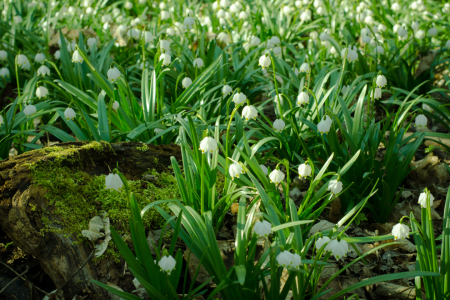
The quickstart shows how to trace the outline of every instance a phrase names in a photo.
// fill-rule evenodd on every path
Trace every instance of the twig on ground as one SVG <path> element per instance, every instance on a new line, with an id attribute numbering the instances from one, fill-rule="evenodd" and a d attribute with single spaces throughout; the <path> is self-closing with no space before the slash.
<path id="1" fill-rule="evenodd" d="M 2 292 L 6 290 L 6 288 L 10 285 L 15 281 L 20 278 L 24 275 L 29 271 L 29 267 L 27 266 L 26 265 L 26 269 L 22 274 L 18 274 L 18 276 L 13 279 L 0 290 L 0 294 L 2 294 Z"/>

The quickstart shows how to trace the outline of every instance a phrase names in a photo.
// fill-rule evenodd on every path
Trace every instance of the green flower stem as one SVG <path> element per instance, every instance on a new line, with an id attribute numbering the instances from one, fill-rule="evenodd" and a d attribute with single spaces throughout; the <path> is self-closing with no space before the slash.
<path id="1" fill-rule="evenodd" d="M 277 98 L 277 102 L 279 110 L 280 118 L 281 119 L 283 119 L 283 115 L 282 113 L 280 100 L 278 88 L 277 86 L 276 71 L 274 60 L 272 55 L 270 53 L 269 56 L 271 60 L 273 72 L 274 84 L 276 92 Z"/>

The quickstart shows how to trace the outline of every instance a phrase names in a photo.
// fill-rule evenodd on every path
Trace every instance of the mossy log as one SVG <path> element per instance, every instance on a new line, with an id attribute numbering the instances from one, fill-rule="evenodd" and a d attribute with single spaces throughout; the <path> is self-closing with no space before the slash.
<path id="1" fill-rule="evenodd" d="M 52 170 L 53 166 L 63 167 L 68 171 L 79 172 L 92 176 L 107 175 L 118 166 L 120 171 L 130 180 L 140 180 L 142 175 L 153 169 L 159 172 L 167 172 L 170 165 L 170 157 L 174 156 L 181 162 L 181 154 L 178 145 L 168 145 L 156 146 L 133 142 L 112 144 L 94 142 L 90 143 L 78 142 L 71 142 L 28 152 L 0 162 L 0 228 L 13 240 L 14 244 L 27 253 L 33 255 L 40 263 L 43 269 L 53 281 L 56 287 L 63 285 L 86 260 L 92 251 L 92 247 L 86 242 L 73 243 L 79 239 L 78 233 L 67 234 L 43 230 L 46 225 L 43 219 L 48 219 L 60 224 L 60 216 L 52 215 L 55 209 L 46 196 L 47 190 L 37 185 L 33 177 L 33 169 L 44 166 L 43 170 Z M 111 282 L 111 278 L 105 278 L 104 266 L 110 263 L 97 264 L 91 260 L 75 277 L 64 285 L 63 291 L 66 298 L 71 299 L 76 295 L 83 295 L 90 294 L 92 299 L 108 299 L 110 295 L 106 291 L 91 282 L 92 279 Z M 60 195 L 64 199 L 64 190 Z M 122 269 L 115 274 L 123 273 Z M 79 220 L 88 223 L 88 220 Z"/>

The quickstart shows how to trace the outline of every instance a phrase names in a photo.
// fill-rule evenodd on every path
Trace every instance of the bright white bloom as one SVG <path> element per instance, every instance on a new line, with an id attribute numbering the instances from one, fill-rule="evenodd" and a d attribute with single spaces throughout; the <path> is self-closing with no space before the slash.
<path id="1" fill-rule="evenodd" d="M 47 88 L 43 86 L 38 86 L 40 87 L 37 87 L 36 91 L 36 95 L 38 98 L 42 98 L 46 97 L 48 93 L 48 89 Z"/>
<path id="2" fill-rule="evenodd" d="M 303 22 L 306 22 L 311 21 L 311 14 L 312 16 L 311 10 L 307 9 L 306 10 L 302 12 L 300 16 L 300 20 Z M 311 34 L 310 35 L 311 37 Z"/>
<path id="3" fill-rule="evenodd" d="M 300 68 L 300 72 L 309 73 L 310 71 L 310 67 L 308 63 L 303 63 Z"/>
<path id="4" fill-rule="evenodd" d="M 245 94 L 241 92 L 242 93 L 237 93 L 233 96 L 233 100 L 232 101 L 237 105 L 241 103 L 247 99 L 246 95 Z"/>
<path id="5" fill-rule="evenodd" d="M 248 18 L 248 16 L 247 12 L 243 11 L 242 10 L 239 14 L 239 19 L 244 20 Z"/>
<path id="6" fill-rule="evenodd" d="M 272 50 L 276 57 L 280 57 L 281 55 L 282 50 L 281 47 L 277 46 L 272 49 L 274 50 Z"/>
<path id="7" fill-rule="evenodd" d="M 323 135 L 324 133 L 328 133 L 331 127 L 332 123 L 330 120 L 329 122 L 327 118 L 322 119 L 317 125 L 317 129 L 320 134 Z M 328 115 L 327 117 L 329 118 Z"/>
<path id="8" fill-rule="evenodd" d="M 47 66 L 43 65 L 37 70 L 37 75 L 40 76 L 50 75 L 50 70 Z"/>
<path id="9" fill-rule="evenodd" d="M 225 16 L 225 10 L 221 9 L 217 12 L 217 17 L 220 18 L 224 18 Z"/>
<path id="10" fill-rule="evenodd" d="M 271 223 L 265 220 L 261 221 L 256 221 L 253 228 L 253 232 L 258 236 L 256 237 L 266 237 L 266 239 L 271 232 Z"/>
<path id="11" fill-rule="evenodd" d="M 273 124 L 273 128 L 275 131 L 276 132 L 282 132 L 285 126 L 285 122 L 281 119 L 276 119 Z"/>
<path id="12" fill-rule="evenodd" d="M 378 75 L 376 79 L 376 85 L 381 88 L 383 88 L 387 83 L 387 81 L 384 75 Z"/>
<path id="13" fill-rule="evenodd" d="M 160 1 L 162 2 L 159 3 L 159 7 L 162 11 L 163 10 L 167 7 L 165 2 Z"/>
<path id="14" fill-rule="evenodd" d="M 331 179 L 328 185 L 328 190 L 332 192 L 331 193 L 335 194 L 335 195 L 340 193 L 342 191 L 343 187 L 343 185 L 341 181 L 337 181 L 336 179 Z"/>
<path id="15" fill-rule="evenodd" d="M 311 31 L 309 35 L 312 40 L 316 40 L 318 37 L 319 36 L 317 31 Z"/>
<path id="16" fill-rule="evenodd" d="M 214 138 L 210 137 L 206 137 L 201 141 L 199 150 L 201 150 L 203 154 L 204 152 L 209 153 L 207 152 L 213 153 L 214 150 L 218 150 L 218 146 L 216 141 Z"/>
<path id="17" fill-rule="evenodd" d="M 4 50 L 0 50 L 0 61 L 6 61 L 7 59 L 7 52 Z"/>
<path id="18" fill-rule="evenodd" d="M 10 77 L 10 73 L 9 69 L 5 68 L 1 68 L 0 71 L 0 78 L 8 78 Z"/>
<path id="19" fill-rule="evenodd" d="M 330 251 L 335 258 L 338 259 L 342 258 L 347 256 L 348 248 L 348 244 L 345 240 L 341 239 L 339 242 L 336 238 L 335 240 L 330 241 L 326 247 L 325 248 L 326 251 Z"/>
<path id="20" fill-rule="evenodd" d="M 382 32 L 386 30 L 387 28 L 384 24 L 380 23 L 377 28 L 378 30 L 378 31 Z"/>
<path id="21" fill-rule="evenodd" d="M 239 177 L 240 174 L 244 174 L 244 171 L 241 165 L 237 163 L 234 163 L 230 165 L 229 169 L 229 173 L 232 179 L 236 178 L 240 178 Z"/>
<path id="22" fill-rule="evenodd" d="M 433 27 L 428 30 L 428 35 L 432 36 L 432 37 L 437 35 L 438 31 L 435 27 Z"/>
<path id="23" fill-rule="evenodd" d="M 375 49 L 376 53 L 383 55 L 384 53 L 384 48 L 382 46 L 378 45 L 377 45 Z"/>
<path id="24" fill-rule="evenodd" d="M 434 197 L 430 192 L 429 197 L 429 201 L 427 201 L 427 192 L 424 192 L 420 194 L 418 202 L 421 206 L 423 208 L 427 208 L 428 206 L 428 202 L 432 207 L 435 198 Z"/>
<path id="25" fill-rule="evenodd" d="M 113 105 L 112 106 L 113 110 L 117 111 L 119 109 L 120 105 L 118 101 L 114 101 Z"/>
<path id="26" fill-rule="evenodd" d="M 420 26 L 418 22 L 417 21 L 413 21 L 411 25 L 412 28 L 414 32 L 417 31 L 417 30 L 419 27 Z"/>
<path id="27" fill-rule="evenodd" d="M 204 66 L 204 63 L 202 59 L 200 58 L 196 58 L 195 60 L 194 58 L 193 65 L 194 67 L 201 68 Z"/>
<path id="28" fill-rule="evenodd" d="M 182 80 L 182 84 L 183 88 L 187 88 L 192 84 L 192 80 L 188 77 L 186 77 Z"/>
<path id="29" fill-rule="evenodd" d="M 399 12 L 401 9 L 401 7 L 399 3 L 396 2 L 391 5 L 391 9 L 395 12 Z"/>
<path id="30" fill-rule="evenodd" d="M 28 117 L 32 115 L 37 111 L 35 106 L 33 105 L 26 105 L 23 111 L 26 116 Z"/>
<path id="31" fill-rule="evenodd" d="M 123 183 L 119 175 L 117 174 L 110 173 L 105 179 L 105 185 L 107 189 L 113 189 L 117 191 L 118 191 L 123 187 Z"/>
<path id="32" fill-rule="evenodd" d="M 391 233 L 394 237 L 395 240 L 400 239 L 408 238 L 410 230 L 410 229 L 407 225 L 399 223 L 394 226 L 393 225 L 392 233 Z"/>
<path id="33" fill-rule="evenodd" d="M 164 256 L 158 263 L 158 265 L 161 269 L 163 271 L 170 275 L 171 271 L 175 269 L 176 264 L 176 260 L 171 256 Z"/>
<path id="34" fill-rule="evenodd" d="M 76 113 L 75 112 L 72 108 L 69 107 L 65 110 L 64 115 L 68 122 L 68 120 L 70 120 L 74 119 L 76 117 Z"/>
<path id="35" fill-rule="evenodd" d="M 219 5 L 220 3 L 220 6 L 224 8 L 228 8 L 231 4 L 231 1 L 229 0 L 220 0 Z"/>
<path id="36" fill-rule="evenodd" d="M 129 1 L 128 1 L 124 4 L 124 8 L 128 10 L 130 10 L 133 6 L 133 4 Z"/>
<path id="37" fill-rule="evenodd" d="M 416 30 L 415 37 L 418 39 L 423 39 L 425 36 L 425 31 L 421 29 L 417 31 Z"/>
<path id="38" fill-rule="evenodd" d="M 397 32 L 397 36 L 398 35 L 400 40 L 403 40 L 407 38 L 408 34 L 408 33 L 406 29 L 402 27 L 400 27 Z M 421 31 L 423 30 L 420 30 L 417 32 Z M 417 33 L 416 34 L 417 36 Z"/>
<path id="39" fill-rule="evenodd" d="M 375 90 L 372 90 L 370 94 L 370 98 L 376 99 L 380 99 L 382 95 L 382 93 L 381 88 L 377 87 L 376 86 Z"/>
<path id="40" fill-rule="evenodd" d="M 358 54 L 356 46 L 353 46 L 353 49 L 350 45 L 348 48 L 343 48 L 341 51 L 341 58 L 344 59 L 346 50 L 348 49 L 347 55 L 347 59 L 349 63 L 353 62 L 358 60 Z"/>
<path id="41" fill-rule="evenodd" d="M 271 46 L 269 47 L 273 47 L 281 44 L 281 41 L 279 37 L 277 36 L 273 36 L 269 39 L 268 44 L 268 48 L 270 43 Z"/>
<path id="42" fill-rule="evenodd" d="M 328 33 L 324 32 L 319 35 L 319 39 L 322 41 L 328 41 L 330 37 L 330 35 Z"/>
<path id="43" fill-rule="evenodd" d="M 138 39 L 140 38 L 141 32 L 140 30 L 132 28 L 127 31 L 127 35 L 129 38 Z"/>
<path id="44" fill-rule="evenodd" d="M 162 10 L 160 14 L 161 20 L 165 20 L 170 18 L 170 15 L 168 11 Z"/>
<path id="45" fill-rule="evenodd" d="M 255 36 L 252 36 L 250 39 L 250 43 L 249 41 L 250 46 L 256 46 L 260 45 L 261 41 L 259 37 Z"/>
<path id="46" fill-rule="evenodd" d="M 232 90 L 231 86 L 227 85 L 224 85 L 222 88 L 222 94 L 225 95 L 229 95 L 232 91 Z"/>
<path id="47" fill-rule="evenodd" d="M 45 55 L 41 53 L 37 53 L 35 57 L 35 61 L 42 64 L 43 63 L 45 59 Z"/>
<path id="48" fill-rule="evenodd" d="M 427 117 L 425 115 L 421 114 L 419 114 L 415 119 L 415 127 L 418 127 L 418 130 L 424 130 L 427 126 Z"/>
<path id="49" fill-rule="evenodd" d="M 60 59 L 60 50 L 57 50 L 54 55 L 57 60 Z"/>
<path id="50" fill-rule="evenodd" d="M 270 66 L 271 62 L 271 60 L 269 56 L 264 55 L 262 56 L 261 56 L 259 60 L 259 64 L 263 69 Z"/>
<path id="51" fill-rule="evenodd" d="M 324 245 L 330 242 L 331 241 L 329 237 L 325 236 L 321 238 L 316 239 L 315 246 L 318 251 L 323 245 Z"/>
<path id="52" fill-rule="evenodd" d="M 112 83 L 116 82 L 121 75 L 121 72 L 115 67 L 111 68 L 110 68 L 107 73 L 108 80 L 112 82 Z"/>
<path id="53" fill-rule="evenodd" d="M 299 254 L 295 253 L 293 255 L 293 259 L 292 268 L 294 268 L 299 269 L 301 265 L 301 258 Z"/>
<path id="54" fill-rule="evenodd" d="M 223 43 L 226 44 L 230 43 L 231 40 L 230 39 L 229 35 L 225 32 L 221 32 L 217 35 L 217 39 L 218 41 Z"/>
<path id="55" fill-rule="evenodd" d="M 253 105 L 248 105 L 243 109 L 242 114 L 242 116 L 245 117 L 246 120 L 252 119 L 256 120 L 257 114 L 258 116 L 258 111 L 256 109 Z"/>
<path id="56" fill-rule="evenodd" d="M 195 23 L 195 19 L 193 17 L 189 17 L 189 16 L 185 18 L 183 22 L 183 29 L 191 29 L 193 28 Z"/>
<path id="57" fill-rule="evenodd" d="M 362 42 L 366 44 L 370 44 L 372 42 L 372 38 L 369 36 L 363 36 L 362 41 Z"/>
<path id="58" fill-rule="evenodd" d="M 278 264 L 284 268 L 291 268 L 294 260 L 293 254 L 288 251 L 282 251 L 284 252 L 280 252 L 276 258 Z"/>
<path id="59" fill-rule="evenodd" d="M 161 39 L 160 42 L 160 48 L 166 50 L 166 51 L 170 49 L 170 46 L 171 42 L 167 40 Z"/>
<path id="60" fill-rule="evenodd" d="M 147 31 L 146 30 L 143 34 L 144 38 L 144 41 L 145 43 L 149 43 L 153 42 L 154 38 L 155 38 L 152 34 L 151 32 Z"/>
<path id="61" fill-rule="evenodd" d="M 300 165 L 299 166 L 298 168 L 299 178 L 305 177 L 305 178 L 311 175 L 312 173 L 312 169 L 310 165 L 305 163 Z"/>
<path id="62" fill-rule="evenodd" d="M 284 180 L 285 176 L 285 174 L 281 171 L 276 169 L 272 171 L 269 176 L 270 182 L 274 182 L 277 185 Z"/>
<path id="63" fill-rule="evenodd" d="M 160 56 L 160 61 L 163 60 L 163 65 L 162 63 L 163 67 L 165 65 L 169 65 L 171 62 L 171 56 L 167 53 L 162 53 Z"/>
<path id="64" fill-rule="evenodd" d="M 17 57 L 17 63 L 19 67 L 24 68 L 24 66 L 29 65 L 29 63 L 28 59 L 25 55 L 21 54 L 20 53 Z"/>
<path id="65" fill-rule="evenodd" d="M 303 91 L 298 95 L 297 102 L 297 104 L 300 106 L 304 104 L 308 104 L 309 100 L 309 94 Z"/>
<path id="66" fill-rule="evenodd" d="M 82 56 L 80 54 L 78 50 L 75 50 L 72 56 L 72 62 L 77 63 L 82 63 L 84 60 Z"/>
<path id="67" fill-rule="evenodd" d="M 268 174 L 268 168 L 264 165 L 260 165 L 260 167 L 263 172 L 267 177 Z"/>

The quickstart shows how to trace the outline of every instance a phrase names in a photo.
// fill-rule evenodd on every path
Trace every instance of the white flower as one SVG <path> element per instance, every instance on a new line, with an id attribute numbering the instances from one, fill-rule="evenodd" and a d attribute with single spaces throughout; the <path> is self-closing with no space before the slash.
<path id="1" fill-rule="evenodd" d="M 400 27 L 397 32 L 397 36 L 398 35 L 400 40 L 403 40 L 407 38 L 408 34 L 407 30 L 405 28 L 401 27 Z M 416 32 L 416 36 L 422 34 L 419 32 L 423 32 L 423 34 L 424 34 L 423 30 L 418 30 L 420 31 Z"/>
<path id="2" fill-rule="evenodd" d="M 387 28 L 384 24 L 380 23 L 377 28 L 378 30 L 378 31 L 382 32 L 386 30 Z"/>
<path id="3" fill-rule="evenodd" d="M 319 35 L 319 39 L 322 41 L 328 41 L 330 37 L 330 35 L 324 32 Z"/>
<path id="4" fill-rule="evenodd" d="M 424 192 L 420 194 L 418 202 L 421 206 L 422 208 L 426 208 L 428 207 L 428 203 L 429 203 L 431 207 L 435 198 L 434 197 L 430 192 L 429 197 L 429 201 L 427 201 L 427 192 Z"/>
<path id="5" fill-rule="evenodd" d="M 391 5 L 391 9 L 395 12 L 399 12 L 401 9 L 401 7 L 399 3 L 396 2 Z"/>
<path id="6" fill-rule="evenodd" d="M 40 75 L 44 76 L 46 75 L 50 75 L 50 70 L 47 66 L 43 65 L 37 70 L 37 75 L 40 76 Z"/>
<path id="7" fill-rule="evenodd" d="M 385 76 L 382 75 L 378 75 L 376 79 L 376 85 L 381 88 L 382 88 L 387 84 L 387 80 L 386 80 Z"/>
<path id="8" fill-rule="evenodd" d="M 256 46 L 260 45 L 261 41 L 259 37 L 255 36 L 253 36 L 251 37 L 249 42 L 250 46 Z"/>
<path id="9" fill-rule="evenodd" d="M 72 108 L 69 107 L 65 110 L 64 115 L 67 120 L 68 121 L 74 119 L 76 117 L 76 113 L 75 112 Z"/>
<path id="10" fill-rule="evenodd" d="M 316 40 L 319 36 L 319 35 L 317 31 L 311 31 L 309 35 L 312 40 Z"/>
<path id="11" fill-rule="evenodd" d="M 162 10 L 160 14 L 161 18 L 161 20 L 165 20 L 170 18 L 170 15 L 168 11 L 164 10 Z"/>
<path id="12" fill-rule="evenodd" d="M 26 105 L 23 111 L 26 116 L 28 117 L 32 115 L 37 111 L 35 106 L 33 105 Z"/>
<path id="13" fill-rule="evenodd" d="M 322 136 L 324 133 L 328 133 L 331 127 L 332 123 L 331 118 L 327 116 L 325 116 L 325 118 L 318 123 L 317 126 L 318 131 Z"/>
<path id="14" fill-rule="evenodd" d="M 222 94 L 225 95 L 229 95 L 232 91 L 232 90 L 231 86 L 227 85 L 224 85 L 222 88 Z"/>
<path id="15" fill-rule="evenodd" d="M 127 31 L 127 35 L 129 38 L 138 39 L 140 38 L 141 32 L 140 30 L 132 28 Z"/>
<path id="16" fill-rule="evenodd" d="M 308 104 L 309 100 L 309 94 L 303 91 L 298 95 L 297 100 L 297 104 L 300 106 L 304 104 Z"/>
<path id="17" fill-rule="evenodd" d="M 248 16 L 247 12 L 243 11 L 242 10 L 239 14 L 239 19 L 244 20 L 248 18 Z"/>
<path id="18" fill-rule="evenodd" d="M 154 38 L 155 38 L 152 34 L 151 32 L 147 31 L 145 31 L 143 35 L 144 37 L 144 41 L 145 43 L 149 43 L 153 42 Z"/>
<path id="19" fill-rule="evenodd" d="M 312 13 L 311 10 L 307 9 L 306 10 L 302 12 L 300 16 L 300 20 L 303 22 L 306 22 L 311 21 L 311 17 Z"/>
<path id="20" fill-rule="evenodd" d="M 191 29 L 193 28 L 195 23 L 195 19 L 193 17 L 189 17 L 189 16 L 185 18 L 183 22 L 183 29 Z"/>
<path id="21" fill-rule="evenodd" d="M 230 38 L 228 34 L 225 32 L 221 32 L 217 35 L 217 39 L 219 42 L 223 42 L 224 44 L 228 44 L 230 42 Z"/>
<path id="22" fill-rule="evenodd" d="M 339 242 L 336 238 L 335 240 L 330 241 L 326 247 L 325 248 L 326 251 L 330 251 L 332 254 L 337 259 L 348 256 L 347 255 L 348 249 L 348 244 L 345 240 L 341 239 Z"/>
<path id="23" fill-rule="evenodd" d="M 234 97 L 233 95 L 233 99 L 232 101 L 237 105 L 241 103 L 247 99 L 246 95 L 241 92 L 242 93 L 235 93 Z"/>
<path id="24" fill-rule="evenodd" d="M 285 126 L 285 122 L 281 119 L 276 119 L 273 124 L 273 128 L 275 131 L 276 132 L 282 132 Z"/>
<path id="25" fill-rule="evenodd" d="M 17 57 L 17 65 L 22 68 L 26 68 L 27 64 L 28 66 L 29 64 L 28 58 L 25 55 L 21 54 L 20 53 Z"/>
<path id="26" fill-rule="evenodd" d="M 377 45 L 375 49 L 376 53 L 383 55 L 384 53 L 384 49 L 381 45 Z"/>
<path id="27" fill-rule="evenodd" d="M 303 63 L 300 68 L 300 72 L 309 73 L 310 71 L 310 67 L 308 63 Z"/>
<path id="28" fill-rule="evenodd" d="M 417 21 L 413 21 L 411 25 L 412 28 L 414 32 L 417 31 L 417 30 L 419 27 L 420 26 L 418 22 Z"/>
<path id="29" fill-rule="evenodd" d="M 128 1 L 124 4 L 124 8 L 128 10 L 130 10 L 133 6 L 133 4 L 129 1 Z"/>
<path id="30" fill-rule="evenodd" d="M 349 63 L 353 62 L 358 60 L 358 54 L 356 46 L 352 46 L 354 47 L 352 49 L 350 45 L 348 48 L 343 48 L 341 51 L 341 58 L 344 59 L 346 50 L 348 49 L 347 54 L 347 59 Z"/>
<path id="31" fill-rule="evenodd" d="M 118 79 L 121 75 L 121 72 L 115 67 L 108 69 L 107 74 L 108 80 L 112 82 L 113 83 L 118 80 Z"/>
<path id="32" fill-rule="evenodd" d="M 167 53 L 162 53 L 160 56 L 159 61 L 163 60 L 163 65 L 162 63 L 163 67 L 165 65 L 169 65 L 171 62 L 171 56 Z"/>
<path id="33" fill-rule="evenodd" d="M 274 182 L 277 185 L 284 180 L 285 176 L 285 174 L 281 171 L 276 169 L 272 171 L 269 176 L 270 182 Z"/>
<path id="34" fill-rule="evenodd" d="M 271 62 L 271 60 L 269 56 L 264 55 L 262 56 L 261 56 L 259 60 L 259 64 L 263 69 L 270 66 Z"/>
<path id="35" fill-rule="evenodd" d="M 17 23 L 21 23 L 23 20 L 21 16 L 17 15 L 15 16 L 14 17 L 14 22 Z"/>
<path id="36" fill-rule="evenodd" d="M 110 173 L 105 179 L 105 184 L 107 189 L 113 189 L 117 191 L 118 191 L 123 187 L 123 183 L 119 175 L 117 174 Z"/>
<path id="37" fill-rule="evenodd" d="M 114 101 L 113 105 L 112 106 L 113 110 L 117 111 L 119 109 L 120 105 L 118 101 Z"/>
<path id="38" fill-rule="evenodd" d="M 424 130 L 427 126 L 427 117 L 425 115 L 421 114 L 419 114 L 415 119 L 415 127 L 418 127 L 418 130 Z"/>
<path id="39" fill-rule="evenodd" d="M 243 109 L 242 114 L 242 116 L 245 117 L 246 120 L 252 119 L 256 120 L 257 114 L 258 116 L 258 111 L 256 109 L 253 105 L 248 105 Z"/>
<path id="40" fill-rule="evenodd" d="M 301 258 L 299 254 L 295 253 L 294 253 L 292 257 L 293 257 L 292 262 L 292 268 L 294 268 L 299 269 L 301 265 Z"/>
<path id="41" fill-rule="evenodd" d="M 261 221 L 256 221 L 253 228 L 253 232 L 258 236 L 256 237 L 266 237 L 266 239 L 271 232 L 271 223 L 265 220 Z"/>
<path id="42" fill-rule="evenodd" d="M 294 260 L 293 254 L 288 251 L 282 251 L 284 252 L 280 252 L 276 258 L 278 264 L 284 268 L 291 268 Z"/>
<path id="43" fill-rule="evenodd" d="M 382 95 L 382 93 L 381 88 L 377 87 L 376 86 L 375 90 L 372 90 L 370 94 L 370 98 L 376 99 L 380 99 Z"/>
<path id="44" fill-rule="evenodd" d="M 10 77 L 10 73 L 9 69 L 5 68 L 1 68 L 0 71 L 0 78 L 8 78 Z"/>
<path id="45" fill-rule="evenodd" d="M 261 164 L 260 167 L 263 172 L 267 177 L 268 174 L 268 168 L 264 165 Z"/>
<path id="46" fill-rule="evenodd" d="M 228 8 L 231 4 L 231 1 L 229 0 L 220 0 L 219 5 L 220 3 L 220 6 L 224 8 Z"/>
<path id="47" fill-rule="evenodd" d="M 274 50 L 272 50 L 276 57 L 280 57 L 281 55 L 282 50 L 281 47 L 277 46 L 272 49 Z"/>
<path id="48" fill-rule="evenodd" d="M 321 238 L 316 239 L 315 246 L 318 251 L 323 245 L 324 245 L 330 242 L 330 238 L 326 236 L 325 236 Z"/>
<path id="49" fill-rule="evenodd" d="M 194 67 L 201 68 L 204 66 L 204 63 L 202 59 L 200 58 L 196 58 L 195 60 L 194 58 L 193 65 Z"/>
<path id="50" fill-rule="evenodd" d="M 370 44 L 372 40 L 373 39 L 369 36 L 363 36 L 362 38 L 362 42 L 366 44 Z"/>
<path id="51" fill-rule="evenodd" d="M 0 61 L 6 61 L 7 59 L 7 52 L 4 50 L 0 50 Z"/>
<path id="52" fill-rule="evenodd" d="M 79 54 L 78 50 L 75 50 L 72 56 L 72 62 L 77 63 L 82 63 L 84 61 L 83 57 Z"/>
<path id="53" fill-rule="evenodd" d="M 54 55 L 57 60 L 60 59 L 60 50 L 57 50 L 54 54 Z"/>
<path id="54" fill-rule="evenodd" d="M 188 77 L 186 77 L 182 80 L 182 84 L 183 88 L 187 88 L 192 84 L 192 80 Z"/>
<path id="55" fill-rule="evenodd" d="M 97 39 L 93 37 L 91 37 L 87 39 L 87 44 L 90 50 L 91 49 L 95 46 L 93 45 L 97 46 Z"/>
<path id="56" fill-rule="evenodd" d="M 37 87 L 36 91 L 36 95 L 38 98 L 42 98 L 46 97 L 48 93 L 48 89 L 47 88 L 43 86 L 38 86 L 40 87 Z"/>
<path id="57" fill-rule="evenodd" d="M 415 37 L 418 39 L 423 39 L 425 36 L 425 31 L 421 29 L 417 31 L 416 30 Z"/>
<path id="58" fill-rule="evenodd" d="M 229 173 L 232 179 L 237 178 L 239 178 L 239 174 L 244 174 L 244 171 L 241 165 L 237 163 L 234 163 L 229 166 Z"/>
<path id="59" fill-rule="evenodd" d="M 327 189 L 333 194 L 338 194 L 342 191 L 343 187 L 343 185 L 341 181 L 337 181 L 336 179 L 333 179 L 329 181 L 328 187 Z"/>
<path id="60" fill-rule="evenodd" d="M 161 270 L 169 274 L 170 276 L 171 271 L 175 269 L 176 264 L 176 260 L 171 256 L 165 256 L 158 262 L 158 266 L 162 269 Z"/>
<path id="61" fill-rule="evenodd" d="M 214 138 L 210 137 L 206 137 L 201 141 L 199 150 L 201 150 L 203 154 L 204 152 L 209 153 L 207 152 L 213 153 L 213 151 L 218 150 L 218 146 L 216 141 Z"/>
<path id="62" fill-rule="evenodd" d="M 159 4 L 159 8 L 162 10 L 163 10 L 167 7 L 165 3 L 161 1 Z"/>
<path id="63" fill-rule="evenodd" d="M 428 35 L 432 36 L 436 36 L 438 32 L 438 30 L 434 27 L 430 28 L 428 31 Z"/>
<path id="64" fill-rule="evenodd" d="M 312 173 L 312 169 L 310 165 L 305 163 L 300 165 L 299 166 L 298 168 L 299 178 L 306 177 L 310 176 Z"/>
<path id="65" fill-rule="evenodd" d="M 410 229 L 407 225 L 399 223 L 394 226 L 393 225 L 392 234 L 393 235 L 395 240 L 400 239 L 408 238 Z"/>
<path id="66" fill-rule="evenodd" d="M 43 63 L 45 59 L 45 55 L 41 53 L 37 53 L 35 57 L 35 61 L 42 64 Z"/>

